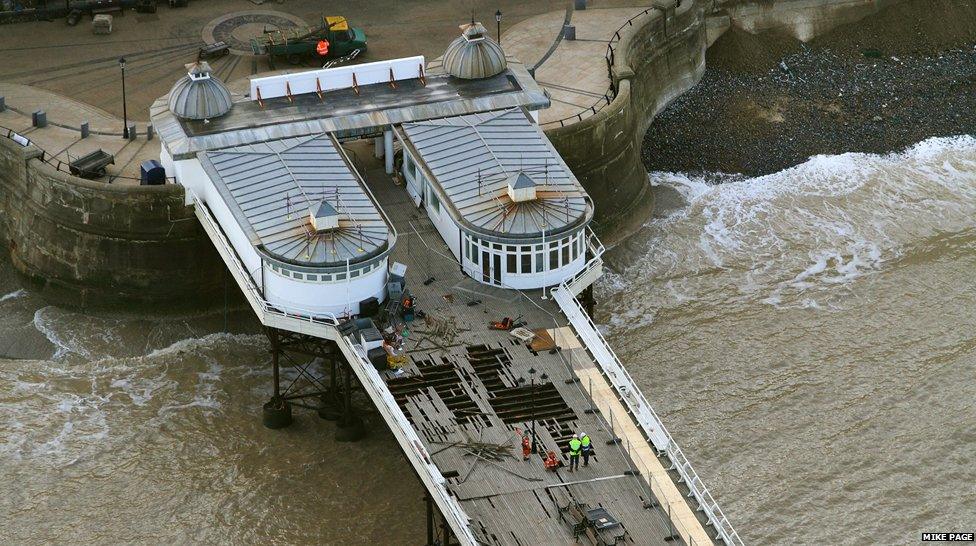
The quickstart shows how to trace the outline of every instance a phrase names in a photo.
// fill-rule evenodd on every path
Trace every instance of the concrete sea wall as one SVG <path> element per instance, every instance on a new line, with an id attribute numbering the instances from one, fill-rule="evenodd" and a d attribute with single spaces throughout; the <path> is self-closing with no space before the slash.
<path id="1" fill-rule="evenodd" d="M 598 229 L 605 238 L 611 240 L 629 232 L 647 218 L 653 206 L 647 174 L 640 160 L 640 143 L 653 117 L 671 100 L 692 87 L 703 75 L 706 43 L 704 2 L 683 2 L 680 6 L 651 11 L 624 28 L 615 47 L 611 67 L 611 75 L 616 94 L 614 100 L 596 114 L 572 125 L 546 130 L 547 134 L 596 202 Z"/>
<path id="2" fill-rule="evenodd" d="M 685 0 L 679 3 L 671 0 L 653 2 L 658 7 L 622 28 L 612 59 L 611 75 L 616 94 L 613 101 L 596 114 L 572 125 L 550 129 L 546 133 L 596 202 L 598 231 L 610 242 L 627 235 L 646 220 L 653 208 L 653 197 L 640 156 L 640 148 L 645 132 L 656 115 L 672 100 L 695 85 L 704 73 L 706 47 L 733 24 L 752 32 L 772 30 L 788 32 L 801 39 L 808 40 L 839 25 L 856 21 L 900 0 Z"/>
<path id="3" fill-rule="evenodd" d="M 22 147 L 0 134 L 0 240 L 8 246 L 14 266 L 44 295 L 55 302 L 78 306 L 157 305 L 202 306 L 224 298 L 224 266 L 190 210 L 184 206 L 181 186 L 114 186 L 66 175 L 40 160 L 41 151 L 33 146 Z M 807 40 L 840 24 L 853 22 L 899 0 L 655 0 L 657 7 L 621 29 L 610 68 L 616 98 L 598 113 L 574 124 L 545 131 L 596 202 L 598 229 L 610 243 L 640 226 L 653 210 L 653 197 L 639 153 L 642 139 L 654 116 L 676 97 L 697 83 L 705 70 L 705 47 L 732 24 L 751 31 L 784 30 Z"/>
<path id="4" fill-rule="evenodd" d="M 60 304 L 87 307 L 130 305 L 151 307 L 204 305 L 223 298 L 223 265 L 192 212 L 184 206 L 182 188 L 178 186 L 119 186 L 85 180 L 59 171 L 40 159 L 41 151 L 32 145 L 24 147 L 0 134 L 0 238 L 8 248 L 13 264 L 45 298 Z"/>

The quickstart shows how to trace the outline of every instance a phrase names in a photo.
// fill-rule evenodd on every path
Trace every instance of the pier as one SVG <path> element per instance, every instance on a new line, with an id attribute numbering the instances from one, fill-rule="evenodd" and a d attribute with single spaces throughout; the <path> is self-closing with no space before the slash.
<path id="1" fill-rule="evenodd" d="M 363 431 L 353 393 L 365 393 L 391 431 L 427 492 L 427 544 L 633 543 L 742 544 L 737 533 L 590 318 L 591 286 L 602 274 L 604 247 L 589 227 L 593 203 L 539 127 L 534 112 L 549 102 L 527 70 L 484 36 L 484 28 L 472 22 L 441 59 L 428 63 L 421 57 L 252 79 L 250 96 L 232 102 L 205 62 L 193 64 L 174 90 L 181 98 L 162 97 L 150 111 L 163 145 L 161 163 L 186 190 L 186 199 L 267 333 L 272 350 L 273 396 L 264 408 L 265 425 L 275 429 L 290 424 L 293 408 L 309 408 L 340 425 L 339 441 L 355 440 Z M 570 471 L 570 439 L 586 432 L 595 450 L 588 465 Z M 308 389 L 281 384 L 281 366 L 297 366 Z M 469 65 L 462 59 L 474 49 L 491 62 Z M 331 363 L 320 377 L 310 371 L 310 359 Z"/>

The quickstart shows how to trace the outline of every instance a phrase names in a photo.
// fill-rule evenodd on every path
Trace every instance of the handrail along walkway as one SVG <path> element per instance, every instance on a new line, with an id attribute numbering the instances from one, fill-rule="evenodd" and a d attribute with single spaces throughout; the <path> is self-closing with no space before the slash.
<path id="1" fill-rule="evenodd" d="M 684 454 L 637 386 L 628 372 L 570 289 L 570 284 L 574 279 L 568 279 L 552 290 L 551 294 L 576 331 L 610 383 L 653 445 L 658 451 L 667 454 L 673 465 L 690 490 L 690 497 L 694 497 L 699 503 L 699 509 L 705 513 L 709 522 L 717 530 L 717 536 L 730 546 L 738 546 L 744 543 Z M 594 267 L 600 256 L 594 256 L 583 270 Z"/>
<path id="2" fill-rule="evenodd" d="M 340 319 L 332 315 L 287 308 L 266 301 L 234 249 L 206 205 L 196 195 L 192 195 L 196 215 L 241 288 L 258 317 L 265 326 L 288 330 L 335 341 L 380 413 L 394 434 L 427 490 L 450 525 L 457 539 L 466 546 L 474 546 L 478 544 L 470 528 L 469 519 L 457 499 L 447 490 L 446 481 L 427 451 L 417 433 L 410 424 L 379 374 L 366 357 L 364 348 L 347 337 L 340 334 L 337 328 Z"/>

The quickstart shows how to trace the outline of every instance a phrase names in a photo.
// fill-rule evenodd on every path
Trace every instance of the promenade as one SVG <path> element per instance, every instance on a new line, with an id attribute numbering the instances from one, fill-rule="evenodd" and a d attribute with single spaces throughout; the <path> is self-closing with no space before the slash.
<path id="1" fill-rule="evenodd" d="M 630 3 L 606 1 L 589 2 L 586 10 L 574 10 L 569 5 L 565 11 L 554 11 L 528 18 L 503 32 L 502 44 L 507 54 L 515 56 L 528 66 L 535 67 L 535 76 L 540 85 L 548 91 L 552 100 L 552 107 L 540 112 L 540 124 L 546 128 L 574 123 L 592 115 L 613 99 L 608 68 L 608 45 L 613 46 L 619 39 L 617 31 L 645 14 L 651 3 Z M 564 24 L 575 26 L 575 40 L 564 39 L 562 32 Z"/>

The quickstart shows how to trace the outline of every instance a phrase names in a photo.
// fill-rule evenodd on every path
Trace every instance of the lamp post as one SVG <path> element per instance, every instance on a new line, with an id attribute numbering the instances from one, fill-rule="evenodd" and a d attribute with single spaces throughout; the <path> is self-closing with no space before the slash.
<path id="1" fill-rule="evenodd" d="M 123 110 L 123 119 L 124 123 L 123 130 L 123 139 L 129 139 L 129 130 L 127 120 L 126 98 L 125 83 L 125 65 L 126 61 L 124 57 L 120 57 L 118 61 L 121 70 L 122 86 Z"/>
<path id="2" fill-rule="evenodd" d="M 538 453 L 536 430 L 536 411 L 534 402 L 536 397 L 536 388 L 535 377 L 536 371 L 534 367 L 533 367 L 528 370 L 530 377 L 530 390 L 532 401 L 530 418 L 532 423 L 531 426 L 531 434 L 532 438 L 531 445 L 531 453 L 535 454 Z M 540 377 L 540 385 L 544 384 L 548 379 L 548 375 L 544 372 Z M 519 378 L 519 383 L 524 383 L 524 378 Z"/>
<path id="3" fill-rule="evenodd" d="M 495 14 L 496 26 L 496 32 L 497 40 L 499 44 L 501 43 L 500 32 L 500 25 L 502 18 L 502 12 L 498 9 Z"/>

